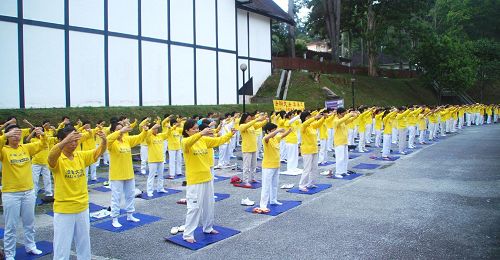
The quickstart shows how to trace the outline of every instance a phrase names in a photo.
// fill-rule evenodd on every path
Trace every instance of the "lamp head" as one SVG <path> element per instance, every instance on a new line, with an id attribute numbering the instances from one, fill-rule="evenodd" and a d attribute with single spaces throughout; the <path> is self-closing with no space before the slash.
<path id="1" fill-rule="evenodd" d="M 240 66 L 240 68 L 243 72 L 247 70 L 247 65 L 244 63 L 243 62 Z"/>

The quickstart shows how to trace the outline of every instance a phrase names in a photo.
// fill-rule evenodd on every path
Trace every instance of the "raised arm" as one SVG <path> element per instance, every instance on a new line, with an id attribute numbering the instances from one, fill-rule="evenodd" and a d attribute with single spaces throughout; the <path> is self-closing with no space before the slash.
<path id="1" fill-rule="evenodd" d="M 61 154 L 64 147 L 72 142 L 77 142 L 81 139 L 81 134 L 75 131 L 69 133 L 62 141 L 55 145 L 53 147 L 50 151 L 48 157 L 48 163 L 51 168 L 55 168 L 57 165 L 58 158 L 59 158 Z"/>

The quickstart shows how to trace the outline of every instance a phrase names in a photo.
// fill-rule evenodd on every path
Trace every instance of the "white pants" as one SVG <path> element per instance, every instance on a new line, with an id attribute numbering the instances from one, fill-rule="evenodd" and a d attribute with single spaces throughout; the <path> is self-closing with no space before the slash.
<path id="1" fill-rule="evenodd" d="M 32 170 L 34 185 L 34 190 L 35 196 L 37 195 L 40 189 L 39 184 L 39 179 L 40 175 L 42 175 L 44 187 L 44 192 L 46 196 L 53 196 L 52 185 L 51 174 L 49 170 L 47 165 L 37 164 L 32 164 Z"/>
<path id="2" fill-rule="evenodd" d="M 498 115 L 496 114 L 494 114 L 493 118 L 494 116 L 494 122 L 495 124 L 498 120 Z"/>
<path id="3" fill-rule="evenodd" d="M 70 253 L 73 240 L 74 241 L 78 260 L 83 259 L 91 259 L 90 227 L 89 208 L 79 213 L 72 214 L 54 213 L 53 226 L 54 224 L 54 260 L 63 260 L 70 259 Z"/>
<path id="4" fill-rule="evenodd" d="M 384 157 L 388 157 L 390 153 L 391 143 L 392 145 L 391 140 L 392 134 L 385 134 L 383 135 L 383 139 L 382 156 Z"/>
<path id="5" fill-rule="evenodd" d="M 234 152 L 236 145 L 236 135 L 234 135 L 231 139 L 229 145 L 229 157 L 233 157 L 234 156 Z"/>
<path id="6" fill-rule="evenodd" d="M 229 164 L 230 163 L 229 150 L 229 144 L 221 144 L 223 145 L 219 146 L 219 153 L 218 166 L 224 166 Z"/>
<path id="7" fill-rule="evenodd" d="M 441 136 L 446 136 L 446 123 L 445 121 L 441 121 L 440 124 L 440 130 Z"/>
<path id="8" fill-rule="evenodd" d="M 435 124 L 430 122 L 429 122 L 428 126 L 429 130 L 428 128 L 429 133 L 428 138 L 429 140 L 433 140 L 434 136 Z"/>
<path id="9" fill-rule="evenodd" d="M 348 145 L 354 145 L 354 129 L 348 129 Z"/>
<path id="10" fill-rule="evenodd" d="M 464 124 L 464 116 L 462 115 L 463 116 L 459 116 L 458 121 L 458 129 L 462 129 L 462 128 Z"/>
<path id="11" fill-rule="evenodd" d="M 6 258 L 15 257 L 16 251 L 16 244 L 17 236 L 16 229 L 20 219 L 22 222 L 24 233 L 24 244 L 27 252 L 36 249 L 35 238 L 35 202 L 36 198 L 33 188 L 32 190 L 17 192 L 8 192 L 2 193 L 3 212 L 5 225 L 4 238 L 3 240 L 4 244 L 4 252 Z"/>
<path id="12" fill-rule="evenodd" d="M 380 147 L 381 146 L 382 132 L 381 130 L 375 130 L 376 135 L 375 136 L 375 145 L 376 147 Z"/>
<path id="13" fill-rule="evenodd" d="M 186 188 L 187 211 L 185 225 L 185 230 L 183 233 L 183 239 L 194 239 L 194 232 L 201 220 L 203 227 L 203 233 L 209 233 L 213 231 L 214 217 L 214 193 L 213 180 L 199 184 L 189 185 Z"/>
<path id="14" fill-rule="evenodd" d="M 471 114 L 469 113 L 467 113 L 465 114 L 466 118 L 466 124 L 467 126 L 471 126 Z"/>
<path id="15" fill-rule="evenodd" d="M 145 174 L 144 173 L 146 172 L 148 156 L 148 146 L 146 145 L 142 145 L 141 143 L 140 147 L 140 151 L 141 167 L 141 173 Z"/>
<path id="16" fill-rule="evenodd" d="M 414 147 L 415 142 L 416 128 L 413 124 L 412 126 L 409 126 L 408 129 L 409 132 L 408 147 L 412 148 L 413 147 Z"/>
<path id="17" fill-rule="evenodd" d="M 286 143 L 287 155 L 287 170 L 292 170 L 298 168 L 298 154 L 299 156 L 298 144 L 296 144 Z"/>
<path id="18" fill-rule="evenodd" d="M 419 135 L 419 141 L 420 143 L 424 143 L 425 141 L 425 130 L 420 130 Z"/>
<path id="19" fill-rule="evenodd" d="M 243 154 L 242 152 L 243 160 L 243 184 L 247 184 L 251 181 L 255 179 L 256 168 L 257 162 L 256 152 L 249 152 L 251 153 L 244 152 Z"/>
<path id="20" fill-rule="evenodd" d="M 407 129 L 398 129 L 399 143 L 398 141 L 399 147 L 399 152 L 404 152 L 406 148 L 406 139 Z"/>
<path id="21" fill-rule="evenodd" d="M 97 179 L 96 175 L 96 171 L 97 163 L 94 163 L 92 164 L 84 170 L 87 172 L 88 179 L 95 180 Z"/>
<path id="22" fill-rule="evenodd" d="M 163 189 L 164 189 L 164 163 L 162 162 L 150 162 L 148 163 L 149 167 L 149 171 L 147 181 L 147 192 L 148 194 L 152 194 L 154 190 L 154 183 L 155 175 L 157 175 L 157 181 L 156 190 L 159 191 Z"/>
<path id="23" fill-rule="evenodd" d="M 347 173 L 348 162 L 349 158 L 348 153 L 348 147 L 345 145 L 341 145 L 339 146 L 335 146 L 336 170 L 335 172 L 338 176 L 342 174 Z"/>
<path id="24" fill-rule="evenodd" d="M 302 155 L 304 164 L 304 169 L 301 176 L 299 184 L 299 188 L 303 189 L 309 187 L 315 183 L 316 176 L 318 169 L 318 154 L 316 153 L 314 154 L 308 154 Z"/>
<path id="25" fill-rule="evenodd" d="M 333 151 L 333 147 L 334 133 L 334 129 L 332 128 L 328 128 L 327 131 L 328 136 L 327 141 L 327 151 Z"/>
<path id="26" fill-rule="evenodd" d="M 327 161 L 327 140 L 325 139 L 320 139 L 320 147 L 318 157 L 318 161 L 319 163 L 323 163 Z"/>
<path id="27" fill-rule="evenodd" d="M 176 175 L 182 175 L 182 157 L 181 150 L 169 150 L 169 174 L 172 178 L 173 177 Z"/>
<path id="28" fill-rule="evenodd" d="M 487 117 L 487 124 L 491 124 L 492 118 L 491 114 L 490 116 L 489 114 Z"/>
<path id="29" fill-rule="evenodd" d="M 365 148 L 365 132 L 359 132 L 359 136 L 358 149 L 359 152 L 363 152 Z"/>
<path id="30" fill-rule="evenodd" d="M 282 140 L 280 142 L 280 160 L 282 161 L 286 159 L 287 159 L 287 152 L 285 142 L 286 141 Z"/>
<path id="31" fill-rule="evenodd" d="M 166 156 L 168 149 L 168 142 L 166 139 L 164 142 L 163 153 L 164 159 L 165 157 L 164 163 L 167 163 L 167 156 Z"/>
<path id="32" fill-rule="evenodd" d="M 372 130 L 372 124 L 369 124 L 365 125 L 365 130 L 366 128 L 365 135 L 365 143 L 371 143 L 372 141 L 372 136 L 371 138 Z"/>
<path id="33" fill-rule="evenodd" d="M 103 161 L 103 164 L 108 165 L 109 165 L 110 158 L 108 150 L 107 150 L 103 153 L 102 157 Z"/>
<path id="34" fill-rule="evenodd" d="M 393 128 L 392 131 L 392 137 L 391 139 L 393 144 L 397 144 L 398 142 L 398 140 L 399 132 L 397 128 Z"/>
<path id="35" fill-rule="evenodd" d="M 124 193 L 125 203 L 125 211 L 128 213 L 133 213 L 135 210 L 135 205 L 134 201 L 135 195 L 135 179 L 131 179 L 127 180 L 111 180 L 110 185 L 112 193 L 111 200 L 111 218 L 116 218 L 120 215 L 120 210 L 121 194 Z"/>
<path id="36" fill-rule="evenodd" d="M 262 168 L 262 183 L 261 198 L 259 208 L 267 208 L 268 203 L 272 204 L 276 204 L 277 200 L 278 189 L 279 177 L 279 168 Z"/>
<path id="37" fill-rule="evenodd" d="M 262 140 L 263 136 L 262 138 L 262 131 L 260 131 L 260 133 L 257 137 L 257 157 L 262 158 L 262 151 L 263 147 Z"/>

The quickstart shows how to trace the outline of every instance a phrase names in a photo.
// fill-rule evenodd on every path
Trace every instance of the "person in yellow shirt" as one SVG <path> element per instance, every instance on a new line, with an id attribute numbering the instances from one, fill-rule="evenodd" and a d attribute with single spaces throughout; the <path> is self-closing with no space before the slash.
<path id="1" fill-rule="evenodd" d="M 243 113 L 241 117 L 239 126 L 239 130 L 242 140 L 243 169 L 243 187 L 247 188 L 251 186 L 250 182 L 255 180 L 255 176 L 257 160 L 256 153 L 257 149 L 257 145 L 255 131 L 257 131 L 264 126 L 267 121 L 265 116 L 261 115 L 260 114 L 258 118 L 254 119 L 254 115 L 247 113 Z"/>
<path id="2" fill-rule="evenodd" d="M 217 168 L 225 168 L 231 166 L 230 161 L 230 152 L 229 152 L 231 141 L 227 142 L 229 143 L 225 143 L 219 146 L 219 156 Z M 219 125 L 220 129 L 220 134 L 223 135 L 231 131 L 231 130 L 234 126 L 234 120 L 231 114 L 232 113 L 225 113 L 225 118 L 221 121 Z"/>
<path id="3" fill-rule="evenodd" d="M 306 111 L 301 113 L 300 118 L 302 122 L 301 130 L 302 143 L 300 148 L 303 159 L 303 165 L 304 169 L 301 176 L 299 183 L 299 191 L 307 192 L 309 188 L 316 188 L 315 182 L 316 176 L 318 169 L 318 159 L 317 132 L 323 123 L 324 119 L 323 111 L 321 110 L 313 117 L 310 112 Z"/>
<path id="4" fill-rule="evenodd" d="M 81 136 L 72 125 L 68 125 L 58 131 L 58 139 L 61 141 L 51 149 L 48 156 L 48 165 L 53 172 L 55 184 L 54 219 L 54 259 L 69 259 L 73 241 L 75 241 L 77 259 L 91 259 L 90 231 L 89 204 L 86 169 L 89 165 L 94 164 L 106 149 L 107 140 L 104 133 L 100 130 L 95 133 L 101 140 L 99 147 L 90 150 L 76 151 Z"/>
<path id="5" fill-rule="evenodd" d="M 327 162 L 327 148 L 328 147 L 327 143 L 328 137 L 328 129 L 325 122 L 328 118 L 332 116 L 331 114 L 326 114 L 329 112 L 327 111 L 324 112 L 325 119 L 321 125 L 318 130 L 319 136 L 318 134 L 320 147 L 318 153 L 318 164 L 321 165 Z"/>
<path id="6" fill-rule="evenodd" d="M 333 131 L 333 120 L 336 118 L 333 115 L 328 117 L 325 120 L 325 124 L 327 128 L 327 132 L 328 138 L 326 143 L 327 145 L 327 150 L 328 152 L 332 152 L 334 148 L 333 141 L 334 132 Z M 327 112 L 330 113 L 334 110 L 330 108 L 329 109 L 328 107 Z"/>
<path id="7" fill-rule="evenodd" d="M 277 113 L 277 117 L 276 124 L 278 128 L 285 128 L 285 124 L 288 118 L 286 118 L 287 112 L 282 110 Z M 285 140 L 281 139 L 280 144 L 280 159 L 282 162 L 286 162 L 287 158 L 287 152 L 286 147 Z"/>
<path id="8" fill-rule="evenodd" d="M 146 169 L 148 168 L 147 164 L 148 158 L 148 150 L 147 143 L 143 140 L 140 145 L 140 157 L 141 161 L 140 168 L 141 174 L 145 175 L 146 173 Z M 142 126 L 149 125 L 151 119 L 147 117 L 144 117 L 139 125 L 140 131 L 142 131 Z M 121 124 L 124 126 L 128 125 L 128 118 L 121 117 L 120 120 Z"/>
<path id="9" fill-rule="evenodd" d="M 366 130 L 367 122 L 371 122 L 372 118 L 372 113 L 374 110 L 374 108 L 370 108 L 362 107 L 359 110 L 360 114 L 356 121 L 358 124 L 359 141 L 358 144 L 358 152 L 365 152 L 369 151 L 365 149 L 366 139 L 367 135 L 366 134 L 367 128 Z M 369 128 L 368 131 L 370 131 Z"/>
<path id="10" fill-rule="evenodd" d="M 418 120 L 418 116 L 423 110 L 423 108 L 420 108 L 414 107 L 412 111 L 408 114 L 407 119 L 408 137 L 409 135 L 408 142 L 408 148 L 410 148 L 414 149 L 415 147 L 415 140 L 417 125 Z"/>
<path id="11" fill-rule="evenodd" d="M 408 131 L 407 130 L 407 120 L 406 118 L 408 115 L 413 110 L 409 109 L 405 109 L 404 107 L 401 107 L 398 111 L 398 115 L 396 115 L 396 120 L 398 121 L 397 125 L 398 131 L 398 139 L 399 153 L 404 155 L 406 153 L 405 149 L 407 144 L 406 137 Z"/>
<path id="12" fill-rule="evenodd" d="M 240 135 L 239 128 L 239 124 L 241 116 L 240 113 L 234 112 L 234 110 L 231 114 L 233 118 L 234 123 L 233 127 L 237 130 L 236 134 L 234 135 L 230 141 L 229 146 L 229 158 L 236 158 L 235 154 L 234 156 L 234 151 L 239 141 Z"/>
<path id="13" fill-rule="evenodd" d="M 298 134 L 301 124 L 300 119 L 300 115 L 301 114 L 297 115 L 293 112 L 289 112 L 290 119 L 285 124 L 285 129 L 292 129 L 291 133 L 284 138 L 286 147 L 287 155 L 287 171 L 294 171 L 298 170 L 298 159 L 299 155 L 298 144 Z"/>
<path id="14" fill-rule="evenodd" d="M 182 132 L 181 122 L 178 118 L 172 117 L 168 128 L 164 130 L 167 135 L 168 146 L 169 160 L 169 174 L 168 179 L 174 179 L 176 175 L 182 175 L 182 162 L 181 139 L 181 130 Z"/>
<path id="15" fill-rule="evenodd" d="M 152 125 L 150 129 L 147 134 L 146 141 L 148 149 L 148 163 L 149 171 L 147 181 L 147 197 L 153 197 L 154 184 L 155 176 L 157 176 L 157 180 L 156 191 L 159 193 L 165 193 L 167 192 L 164 187 L 164 167 L 165 155 L 163 152 L 164 141 L 168 138 L 168 132 L 159 133 L 160 124 L 156 123 L 157 124 Z"/>
<path id="16" fill-rule="evenodd" d="M 34 185 L 35 196 L 40 191 L 39 182 L 40 174 L 43 179 L 44 189 L 44 193 L 46 197 L 53 197 L 52 184 L 51 173 L 48 167 L 48 163 L 47 161 L 49 149 L 53 146 L 54 142 L 54 137 L 49 137 L 47 133 L 43 129 L 45 137 L 36 133 L 36 131 L 32 131 L 32 133 L 27 137 L 26 142 L 31 143 L 37 143 L 42 141 L 42 137 L 46 139 L 46 144 L 43 149 L 32 157 L 32 169 Z"/>
<path id="17" fill-rule="evenodd" d="M 101 130 L 100 129 L 97 125 L 95 129 L 91 129 L 91 122 L 87 120 L 86 120 L 81 123 L 83 124 L 81 128 L 82 129 L 77 129 L 82 133 L 81 146 L 81 151 L 85 151 L 94 150 L 96 147 L 96 132 Z M 97 180 L 97 163 L 95 163 L 86 168 L 86 173 L 89 179 L 94 181 Z"/>
<path id="18" fill-rule="evenodd" d="M 268 122 L 263 128 L 265 135 L 263 139 L 264 155 L 262 166 L 262 184 L 261 197 L 259 207 L 262 213 L 266 213 L 270 211 L 267 207 L 268 204 L 275 205 L 282 205 L 282 203 L 278 201 L 277 197 L 278 193 L 279 174 L 280 166 L 280 158 L 279 151 L 280 141 L 293 131 L 293 127 L 286 130 L 282 128 L 280 130 L 275 124 Z"/>
<path id="19" fill-rule="evenodd" d="M 162 131 L 163 132 L 165 132 L 170 122 L 170 114 L 166 113 L 168 114 L 164 114 L 164 118 L 161 123 Z M 164 159 L 164 164 L 167 164 L 167 157 L 166 155 L 168 151 L 168 140 L 167 138 L 164 142 L 163 152 L 165 160 Z"/>
<path id="20" fill-rule="evenodd" d="M 213 228 L 214 220 L 214 199 L 213 176 L 210 170 L 210 162 L 208 149 L 215 147 L 226 142 L 233 136 L 236 131 L 234 129 L 222 137 L 216 138 L 207 137 L 214 132 L 208 127 L 200 132 L 196 120 L 190 119 L 185 122 L 182 132 L 183 137 L 182 142 L 182 149 L 185 157 L 186 171 L 186 189 L 187 209 L 185 225 L 185 230 L 183 234 L 183 239 L 190 243 L 196 243 L 194 232 L 198 225 L 201 219 L 203 226 L 203 232 L 207 234 L 218 234 L 219 232 Z"/>
<path id="21" fill-rule="evenodd" d="M 391 108 L 393 109 L 388 109 L 383 113 L 382 120 L 384 128 L 383 132 L 383 136 L 382 159 L 387 160 L 389 160 L 390 149 L 391 147 L 392 141 L 391 139 L 393 135 L 394 127 L 395 122 L 394 121 L 398 112 L 398 108 Z"/>
<path id="22" fill-rule="evenodd" d="M 359 112 L 349 112 L 344 108 L 338 108 L 336 112 L 338 117 L 333 121 L 334 133 L 334 142 L 336 166 L 335 173 L 335 178 L 342 178 L 348 174 L 347 168 L 349 159 L 347 142 L 348 134 L 347 124 L 355 119 L 360 116 Z M 361 131 L 360 133 L 360 139 L 361 137 Z"/>
<path id="23" fill-rule="evenodd" d="M 127 221 L 138 222 L 141 221 L 132 215 L 135 211 L 134 199 L 135 195 L 135 180 L 133 171 L 131 149 L 143 142 L 147 135 L 148 126 L 143 124 L 141 134 L 134 136 L 129 136 L 128 133 L 133 129 L 129 126 L 124 126 L 120 123 L 113 123 L 110 129 L 111 133 L 107 138 L 107 145 L 110 155 L 110 162 L 109 177 L 112 194 L 111 201 L 111 214 L 113 227 L 118 228 L 122 226 L 118 220 L 120 209 L 121 194 L 124 193 L 125 201 L 125 210 L 127 213 Z"/>
<path id="24" fill-rule="evenodd" d="M 374 122 L 375 138 L 375 147 L 381 147 L 382 135 L 382 117 L 384 114 L 385 110 L 383 109 L 377 109 L 375 112 Z"/>
<path id="25" fill-rule="evenodd" d="M 11 124 L 5 128 L 5 134 L 0 136 L 0 161 L 2 161 L 2 199 L 5 228 L 4 235 L 4 251 L 6 259 L 14 259 L 16 254 L 16 228 L 20 219 L 22 222 L 24 233 L 24 246 L 26 251 L 30 254 L 38 255 L 43 252 L 38 250 L 35 243 L 35 199 L 34 186 L 31 168 L 31 157 L 42 151 L 46 145 L 46 141 L 40 128 L 35 128 L 36 134 L 43 136 L 40 143 L 21 144 L 22 130 L 16 124 Z"/>

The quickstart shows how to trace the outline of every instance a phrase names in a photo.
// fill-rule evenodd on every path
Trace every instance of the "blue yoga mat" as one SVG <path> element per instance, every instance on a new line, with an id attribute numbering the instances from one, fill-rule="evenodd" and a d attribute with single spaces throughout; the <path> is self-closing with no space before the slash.
<path id="1" fill-rule="evenodd" d="M 202 248 L 206 246 L 220 241 L 240 233 L 240 231 L 232 229 L 219 226 L 212 227 L 220 233 L 218 234 L 206 234 L 202 232 L 202 227 L 198 227 L 194 233 L 194 237 L 197 243 L 189 243 L 183 240 L 182 234 L 170 237 L 166 237 L 165 240 L 192 250 L 197 250 Z"/>
<path id="2" fill-rule="evenodd" d="M 135 222 L 127 221 L 127 217 L 125 216 L 119 217 L 119 221 L 122 226 L 123 227 L 117 228 L 113 227 L 112 224 L 112 220 L 110 220 L 98 223 L 93 225 L 93 227 L 113 232 L 121 232 L 145 225 L 151 223 L 161 220 L 161 218 L 159 217 L 144 214 L 138 213 L 134 213 L 134 217 L 135 217 L 141 220 L 139 222 Z"/>
<path id="3" fill-rule="evenodd" d="M 147 200 L 155 199 L 161 197 L 163 197 L 174 194 L 181 192 L 180 190 L 170 189 L 165 189 L 169 192 L 165 193 L 159 193 L 155 191 L 154 190 L 153 195 L 152 197 L 148 197 L 146 192 L 142 193 L 140 198 Z"/>
<path id="4" fill-rule="evenodd" d="M 381 166 L 378 164 L 361 163 L 353 167 L 355 169 L 375 169 Z"/>
<path id="5" fill-rule="evenodd" d="M 350 174 L 345 176 L 342 178 L 337 178 L 333 176 L 327 177 L 329 178 L 343 180 L 351 180 L 356 178 L 362 176 L 362 174 L 354 173 L 355 174 Z"/>
<path id="6" fill-rule="evenodd" d="M 389 159 L 385 159 L 382 157 L 373 157 L 372 159 L 380 161 L 394 161 L 400 158 L 400 156 L 391 156 L 389 157 L 387 158 Z"/>
<path id="7" fill-rule="evenodd" d="M 107 208 L 93 203 L 89 203 L 89 213 L 98 211 L 102 209 L 103 209 Z M 46 213 L 48 215 L 53 217 L 54 216 L 54 212 L 52 211 L 50 211 Z"/>
<path id="8" fill-rule="evenodd" d="M 185 178 L 185 175 L 176 175 L 175 174 L 174 179 L 180 179 Z M 171 175 L 166 174 L 165 176 L 164 174 L 164 179 L 169 179 L 167 178 Z"/>
<path id="9" fill-rule="evenodd" d="M 107 181 L 108 181 L 108 179 L 100 177 L 98 177 L 97 180 L 90 180 L 89 178 L 88 183 L 88 184 L 92 184 L 101 183 Z"/>
<path id="10" fill-rule="evenodd" d="M 357 154 L 362 153 L 370 153 L 374 151 L 371 149 L 367 149 L 367 151 L 365 152 L 360 152 L 356 149 L 357 150 L 352 151 L 352 153 L 359 153 Z"/>
<path id="11" fill-rule="evenodd" d="M 323 163 L 319 163 L 318 166 L 326 166 L 335 164 L 335 162 L 333 161 L 327 161 Z"/>
<path id="12" fill-rule="evenodd" d="M 96 187 L 91 189 L 102 192 L 109 192 L 112 190 L 109 188 L 107 188 L 103 186 L 99 186 L 101 187 Z"/>
<path id="13" fill-rule="evenodd" d="M 276 216 L 288 210 L 298 206 L 301 205 L 301 201 L 279 201 L 284 204 L 282 205 L 268 205 L 268 207 L 270 210 L 270 212 L 268 213 L 262 213 L 262 215 L 265 215 Z M 252 212 L 252 210 L 257 207 L 250 207 L 244 210 L 247 212 L 253 213 Z"/>
<path id="14" fill-rule="evenodd" d="M 221 176 L 215 175 L 214 178 L 214 182 L 218 182 L 223 181 L 230 179 L 230 177 Z"/>
<path id="15" fill-rule="evenodd" d="M 215 202 L 216 202 L 226 199 L 230 197 L 230 194 L 216 193 L 213 194 L 218 198 L 215 198 Z"/>
<path id="16" fill-rule="evenodd" d="M 306 192 L 300 191 L 298 187 L 294 188 L 291 189 L 286 192 L 288 192 L 292 193 L 305 194 L 312 195 L 327 189 L 333 186 L 330 184 L 317 184 L 318 187 L 316 188 L 307 189 L 310 191 Z"/>
<path id="17" fill-rule="evenodd" d="M 0 228 L 0 239 L 3 239 L 4 235 L 4 229 L 2 228 Z"/>
<path id="18" fill-rule="evenodd" d="M 16 250 L 16 255 L 15 259 L 17 260 L 24 259 L 22 260 L 35 259 L 40 258 L 47 255 L 52 254 L 53 250 L 53 245 L 51 242 L 45 241 L 38 241 L 40 242 L 36 242 L 37 249 L 41 250 L 43 254 L 38 255 L 34 255 L 26 253 L 25 248 L 24 246 L 17 247 Z"/>
<path id="19" fill-rule="evenodd" d="M 349 159 L 353 159 L 357 158 L 361 156 L 360 154 L 349 154 Z"/>
<path id="20" fill-rule="evenodd" d="M 253 182 L 255 183 L 250 183 L 252 187 L 250 188 L 247 189 L 256 189 L 261 187 L 262 186 L 261 182 Z M 234 188 L 235 187 L 245 188 L 242 183 L 237 183 L 233 184 Z"/>

